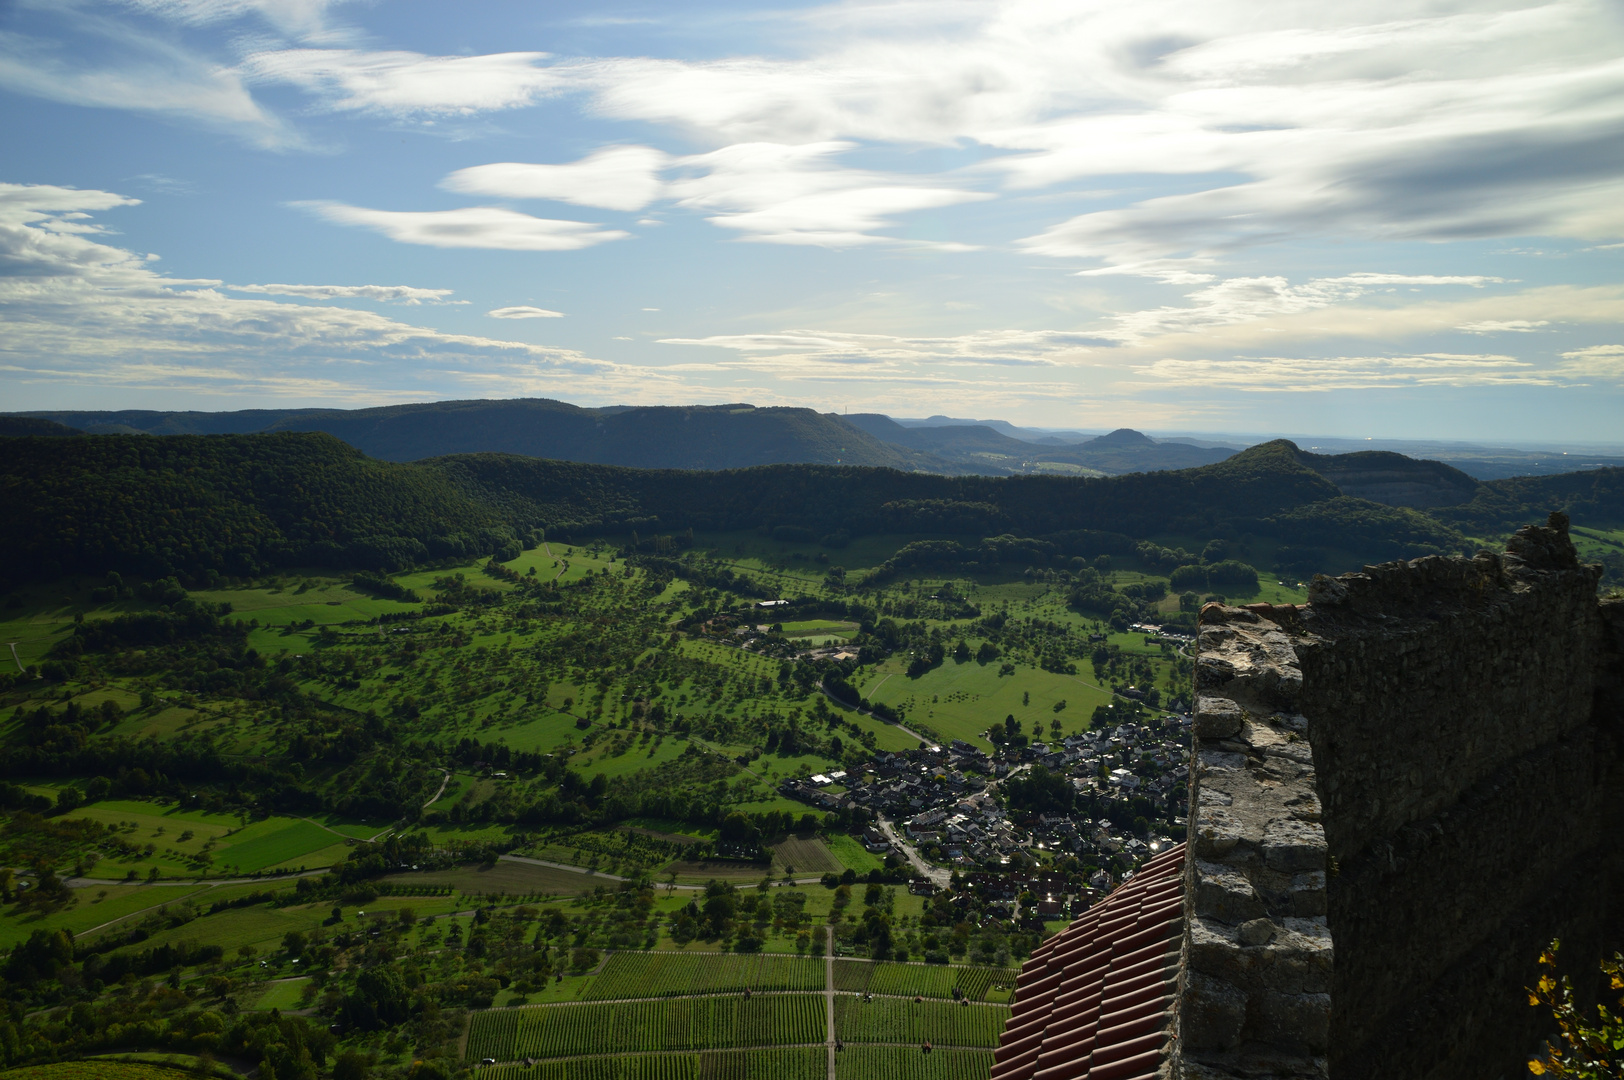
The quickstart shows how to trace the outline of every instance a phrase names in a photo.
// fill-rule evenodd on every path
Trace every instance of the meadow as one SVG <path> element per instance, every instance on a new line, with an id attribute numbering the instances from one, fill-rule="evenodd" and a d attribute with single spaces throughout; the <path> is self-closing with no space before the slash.
<path id="1" fill-rule="evenodd" d="M 595 1004 L 561 1004 L 489 1011 L 475 1014 L 468 1038 L 468 1058 L 509 1061 L 524 1057 L 559 1057 L 609 1052 L 626 1053 L 678 1050 L 723 1049 L 781 1044 L 823 1043 L 825 1038 L 825 998 L 820 994 L 760 994 L 751 996 L 701 997 Z"/>

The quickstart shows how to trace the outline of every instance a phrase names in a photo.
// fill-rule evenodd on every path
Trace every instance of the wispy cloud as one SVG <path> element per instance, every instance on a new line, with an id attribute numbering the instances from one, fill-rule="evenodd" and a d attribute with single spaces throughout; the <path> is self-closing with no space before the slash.
<path id="1" fill-rule="evenodd" d="M 1419 355 L 1308 358 L 1272 357 L 1222 359 L 1164 359 L 1136 368 L 1139 374 L 1159 384 L 1214 391 L 1231 390 L 1278 393 L 1325 393 L 1331 391 L 1430 387 L 1555 386 L 1568 380 L 1531 362 L 1504 355 L 1423 354 Z"/>
<path id="2" fill-rule="evenodd" d="M 1514 319 L 1512 320 L 1482 320 L 1461 325 L 1455 328 L 1463 332 L 1478 335 L 1498 333 L 1532 333 L 1550 325 L 1549 320 L 1530 320 Z"/>
<path id="3" fill-rule="evenodd" d="M 586 384 L 625 399 L 668 381 L 666 376 L 595 359 L 574 351 L 413 326 L 370 311 L 227 296 L 216 281 L 171 279 L 151 269 L 151 259 L 105 243 L 93 215 L 138 202 L 112 192 L 0 183 L 0 367 L 12 382 L 61 382 L 227 394 L 259 393 L 316 400 L 370 400 L 422 396 L 424 385 L 506 386 L 506 394 Z"/>
<path id="4" fill-rule="evenodd" d="M 441 186 L 450 191 L 518 199 L 543 199 L 621 211 L 637 211 L 658 198 L 664 186 L 659 175 L 669 159 L 664 153 L 645 146 L 609 146 L 573 163 L 557 164 L 497 163 L 461 169 L 446 177 Z"/>
<path id="5" fill-rule="evenodd" d="M 450 289 L 431 289 L 406 286 L 387 286 L 371 285 L 349 286 L 286 284 L 252 284 L 225 286 L 232 292 L 290 296 L 317 300 L 358 299 L 414 305 L 422 303 L 441 303 L 454 292 Z"/>
<path id="6" fill-rule="evenodd" d="M 383 211 L 330 202 L 297 203 L 334 222 L 371 229 L 399 242 L 446 248 L 475 248 L 532 251 L 572 251 L 627 237 L 629 233 L 584 222 L 538 218 L 507 209 L 491 207 L 474 207 L 443 211 Z"/>
<path id="7" fill-rule="evenodd" d="M 532 306 L 508 306 L 487 311 L 488 316 L 501 319 L 561 318 L 565 315 L 559 312 Z"/>
<path id="8" fill-rule="evenodd" d="M 569 87 L 567 74 L 538 64 L 548 53 L 522 52 L 468 56 L 432 56 L 406 51 L 370 52 L 348 49 L 290 49 L 254 53 L 242 59 L 241 71 L 258 82 L 290 84 L 320 96 L 329 108 L 403 115 L 434 114 L 463 115 L 521 107 Z"/>

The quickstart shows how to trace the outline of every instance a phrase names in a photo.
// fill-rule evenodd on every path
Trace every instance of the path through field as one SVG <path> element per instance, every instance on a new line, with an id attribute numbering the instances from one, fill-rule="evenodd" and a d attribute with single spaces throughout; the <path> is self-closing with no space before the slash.
<path id="1" fill-rule="evenodd" d="M 15 663 L 20 674 L 25 671 L 24 667 L 17 652 L 17 642 L 8 643 Z"/>
<path id="2" fill-rule="evenodd" d="M 826 986 L 825 991 L 827 1014 L 827 1080 L 836 1080 L 836 1037 L 835 1018 L 834 933 L 830 932 L 826 934 L 826 952 L 825 956 L 826 976 Z"/>

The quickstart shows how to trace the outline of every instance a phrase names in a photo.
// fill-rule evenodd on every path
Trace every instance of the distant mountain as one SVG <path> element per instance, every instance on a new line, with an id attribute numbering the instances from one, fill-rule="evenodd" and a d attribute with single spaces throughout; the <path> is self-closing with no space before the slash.
<path id="1" fill-rule="evenodd" d="M 375 458 L 404 462 L 462 453 L 500 452 L 555 459 L 650 468 L 718 469 L 777 463 L 853 464 L 954 474 L 975 470 L 872 437 L 834 415 L 801 408 L 759 408 L 749 405 L 584 408 L 548 399 L 450 401 L 355 410 L 248 410 L 222 413 L 129 411 L 28 414 L 27 420 L 66 422 L 96 433 L 197 434 L 241 434 L 284 431 L 321 431 L 335 436 Z"/>
<path id="2" fill-rule="evenodd" d="M 940 425 L 919 424 L 905 425 L 882 414 L 858 414 L 842 418 L 876 438 L 928 454 L 972 471 L 998 475 L 1045 473 L 1100 476 L 1196 467 L 1221 461 L 1235 452 L 1229 448 L 1203 448 L 1184 442 L 1161 442 L 1127 427 L 1083 441 L 1065 444 L 1047 436 L 1038 441 L 1013 439 L 990 424 L 947 423 Z"/>
<path id="3" fill-rule="evenodd" d="M 450 557 L 513 555 L 543 527 L 554 539 L 694 530 L 780 530 L 837 547 L 853 537 L 881 533 L 944 537 L 1037 537 L 1066 556 L 1144 555 L 1137 542 L 1156 537 L 1254 537 L 1290 547 L 1314 569 L 1329 559 L 1371 561 L 1470 550 L 1470 537 L 1492 538 L 1560 509 L 1582 524 L 1624 524 L 1624 468 L 1478 484 L 1467 502 L 1431 510 L 1384 504 L 1357 492 L 1393 499 L 1454 498 L 1462 489 L 1461 474 L 1446 466 L 1384 454 L 1315 455 L 1283 439 L 1261 444 L 1204 467 L 1108 477 L 944 475 L 815 464 L 781 464 L 734 470 L 650 470 L 493 453 L 455 455 L 408 464 L 378 462 L 327 434 L 283 432 L 245 436 L 0 438 L 0 498 L 10 511 L 0 519 L 0 584 L 67 573 L 133 572 L 151 576 L 261 573 L 268 568 L 318 565 L 388 570 Z"/>

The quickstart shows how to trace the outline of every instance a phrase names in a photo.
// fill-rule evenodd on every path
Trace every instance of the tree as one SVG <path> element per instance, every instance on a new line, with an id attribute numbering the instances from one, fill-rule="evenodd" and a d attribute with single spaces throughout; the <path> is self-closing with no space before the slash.
<path id="1" fill-rule="evenodd" d="M 1579 1080 L 1600 1080 L 1624 1078 L 1624 993 L 1618 999 L 1618 1012 L 1612 1012 L 1603 1004 L 1598 1004 L 1595 1024 L 1588 1021 L 1574 1003 L 1570 978 L 1556 976 L 1556 958 L 1561 942 L 1555 939 L 1540 957 L 1542 972 L 1535 987 L 1528 991 L 1530 1006 L 1550 1008 L 1561 1032 L 1561 1044 L 1548 1040 L 1544 1055 L 1529 1060 L 1530 1073 Z M 1603 959 L 1600 965 L 1612 992 L 1624 991 L 1624 954 L 1615 954 L 1611 960 Z"/>

